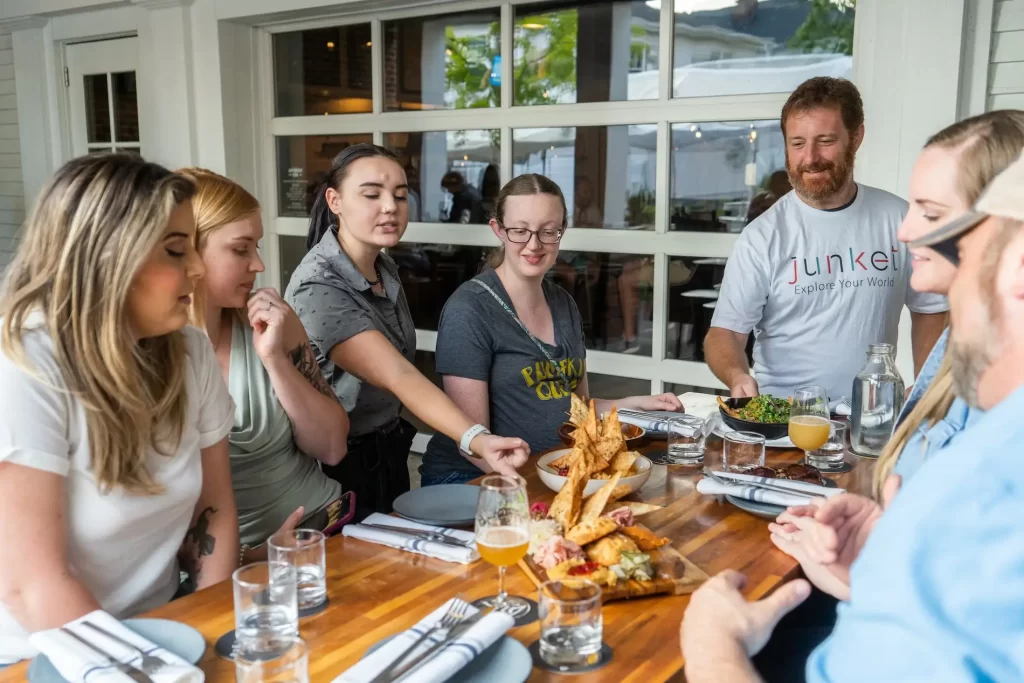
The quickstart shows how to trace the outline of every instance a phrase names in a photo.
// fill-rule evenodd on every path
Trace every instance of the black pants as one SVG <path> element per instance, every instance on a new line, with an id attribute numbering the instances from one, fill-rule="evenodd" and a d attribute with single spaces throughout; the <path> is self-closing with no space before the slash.
<path id="1" fill-rule="evenodd" d="M 806 601 L 780 620 L 764 649 L 752 659 L 754 666 L 766 683 L 802 683 L 805 679 L 805 666 L 811 652 L 832 633 L 836 620 L 837 599 L 813 587 L 811 594 Z"/>
<path id="2" fill-rule="evenodd" d="M 348 443 L 348 452 L 342 462 L 334 466 L 323 465 L 323 472 L 341 484 L 344 492 L 353 491 L 355 495 L 356 512 L 353 522 L 359 522 L 373 512 L 391 513 L 394 499 L 411 489 L 408 468 L 408 454 L 417 429 L 404 419 L 400 419 L 391 426 L 375 432 L 350 439 Z"/>

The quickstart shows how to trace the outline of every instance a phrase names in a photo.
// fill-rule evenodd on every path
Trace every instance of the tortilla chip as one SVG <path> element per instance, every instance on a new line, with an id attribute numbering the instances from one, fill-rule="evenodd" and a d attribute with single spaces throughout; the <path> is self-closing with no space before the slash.
<path id="1" fill-rule="evenodd" d="M 570 417 L 569 422 L 578 427 L 582 425 L 586 422 L 588 415 L 588 410 L 587 405 L 576 393 L 571 394 Z"/>
<path id="2" fill-rule="evenodd" d="M 600 517 L 607 503 L 610 496 L 618 484 L 621 474 L 616 472 L 613 477 L 596 492 L 586 500 L 581 512 L 580 521 L 581 523 L 589 521 Z"/>
<path id="3" fill-rule="evenodd" d="M 602 469 L 607 466 L 614 457 L 624 450 L 625 446 L 624 442 L 621 438 L 618 440 L 601 438 L 603 439 L 594 445 L 594 450 L 603 463 Z"/>
<path id="4" fill-rule="evenodd" d="M 648 551 L 657 549 L 668 543 L 669 539 L 658 536 L 646 528 L 641 526 L 637 526 L 623 527 L 619 530 L 634 541 L 642 551 Z"/>
<path id="5" fill-rule="evenodd" d="M 616 442 L 621 442 L 623 451 L 625 447 L 625 438 L 622 431 L 622 425 L 618 417 L 617 407 L 613 406 L 611 411 L 605 418 L 602 424 L 602 438 L 612 440 Z"/>
<path id="6" fill-rule="evenodd" d="M 609 463 L 609 469 L 616 472 L 621 472 L 628 473 L 637 459 L 639 454 L 631 451 L 624 451 L 614 456 Z"/>
<path id="7" fill-rule="evenodd" d="M 581 451 L 578 446 L 573 446 L 575 447 L 562 456 L 550 462 L 548 466 L 553 469 L 560 469 L 564 467 L 571 467 L 581 454 Z"/>
<path id="8" fill-rule="evenodd" d="M 638 551 L 639 549 L 634 541 L 621 533 L 612 533 L 588 545 L 584 550 L 589 559 L 604 566 L 608 567 L 621 563 L 621 551 Z"/>
<path id="9" fill-rule="evenodd" d="M 566 481 L 550 506 L 548 516 L 560 523 L 563 529 L 569 529 L 574 526 L 579 516 L 583 491 L 586 485 L 587 477 L 584 469 L 585 465 L 582 458 L 575 460 L 570 470 Z"/>
<path id="10" fill-rule="evenodd" d="M 635 517 L 662 509 L 662 506 L 648 503 L 628 501 L 622 501 L 618 502 L 613 502 L 608 504 L 605 509 L 605 513 L 625 507 L 630 509 Z"/>
<path id="11" fill-rule="evenodd" d="M 611 493 L 609 497 L 609 502 L 614 502 L 630 494 L 633 488 L 628 484 L 619 484 Z"/>
<path id="12" fill-rule="evenodd" d="M 618 524 L 612 519 L 605 517 L 597 517 L 597 518 L 581 522 L 568 531 L 565 535 L 566 540 L 572 541 L 578 545 L 583 546 L 598 540 L 614 532 L 618 529 Z"/>
<path id="13" fill-rule="evenodd" d="M 584 429 L 592 441 L 597 441 L 600 437 L 600 433 L 598 428 L 597 413 L 594 402 L 592 399 L 589 403 L 589 411 L 586 422 L 584 424 Z"/>

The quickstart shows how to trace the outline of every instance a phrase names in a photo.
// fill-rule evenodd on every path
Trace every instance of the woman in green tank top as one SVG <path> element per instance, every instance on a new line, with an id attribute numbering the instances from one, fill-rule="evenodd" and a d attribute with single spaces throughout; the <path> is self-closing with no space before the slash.
<path id="1" fill-rule="evenodd" d="M 203 169 L 186 169 L 180 172 L 194 180 L 198 190 L 193 200 L 198 250 L 208 274 L 198 283 L 192 306 L 193 324 L 207 331 L 236 408 L 234 426 L 229 436 L 232 481 L 238 512 L 243 562 L 266 557 L 265 541 L 278 530 L 298 526 L 325 529 L 335 524 L 340 513 L 341 485 L 321 472 L 321 464 L 337 465 L 346 455 L 349 420 L 344 409 L 321 374 L 304 329 L 297 316 L 273 289 L 252 290 L 257 274 L 265 269 L 256 247 L 263 234 L 258 201 L 232 180 Z"/>

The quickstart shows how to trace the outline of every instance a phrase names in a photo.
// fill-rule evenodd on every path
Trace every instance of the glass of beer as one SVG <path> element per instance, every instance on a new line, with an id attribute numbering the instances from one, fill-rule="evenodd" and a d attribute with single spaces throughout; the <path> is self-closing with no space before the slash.
<path id="1" fill-rule="evenodd" d="M 831 425 L 827 391 L 821 386 L 805 386 L 797 389 L 793 394 L 788 427 L 790 439 L 796 447 L 805 451 L 805 462 L 811 462 L 811 452 L 820 448 L 829 440 Z"/>
<path id="2" fill-rule="evenodd" d="M 519 476 L 491 475 L 484 478 L 480 486 L 476 516 L 475 533 L 477 548 L 483 560 L 498 567 L 499 573 L 498 594 L 491 602 L 495 608 L 505 605 L 529 609 L 529 603 L 521 598 L 507 596 L 504 588 L 506 568 L 520 561 L 526 554 L 529 543 L 529 504 L 524 480 Z"/>

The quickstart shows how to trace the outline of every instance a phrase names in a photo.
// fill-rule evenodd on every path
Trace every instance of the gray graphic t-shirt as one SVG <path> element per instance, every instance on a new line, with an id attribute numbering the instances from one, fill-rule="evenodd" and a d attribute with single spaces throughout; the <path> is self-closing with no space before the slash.
<path id="1" fill-rule="evenodd" d="M 489 384 L 489 413 L 491 433 L 527 440 L 533 454 L 559 445 L 557 427 L 567 420 L 570 398 L 552 364 L 503 307 L 480 284 L 470 281 L 460 286 L 443 308 L 436 341 L 436 370 L 439 375 L 450 375 L 485 381 Z M 574 301 L 564 289 L 545 281 L 543 285 L 545 296 L 552 313 L 555 331 L 555 346 L 544 344 L 547 352 L 569 380 L 574 390 L 583 376 L 586 353 L 581 317 Z M 434 473 L 441 471 L 480 471 L 460 455 L 456 443 L 437 433 L 431 438 L 424 456 L 424 468 Z M 496 273 L 490 269 L 478 276 L 512 309 L 511 302 Z"/>
<path id="2" fill-rule="evenodd" d="M 941 313 L 948 309 L 945 296 L 916 292 L 908 285 L 911 269 L 907 247 L 897 240 L 896 234 L 908 204 L 896 195 L 860 184 L 853 204 L 839 211 L 814 210 L 791 191 L 744 229 L 729 259 L 711 325 L 742 333 L 755 332 L 754 373 L 761 393 L 786 397 L 797 387 L 814 384 L 826 387 L 832 401 L 851 394 L 853 378 L 865 363 L 868 344 L 882 342 L 896 344 L 902 307 L 918 313 Z"/>

